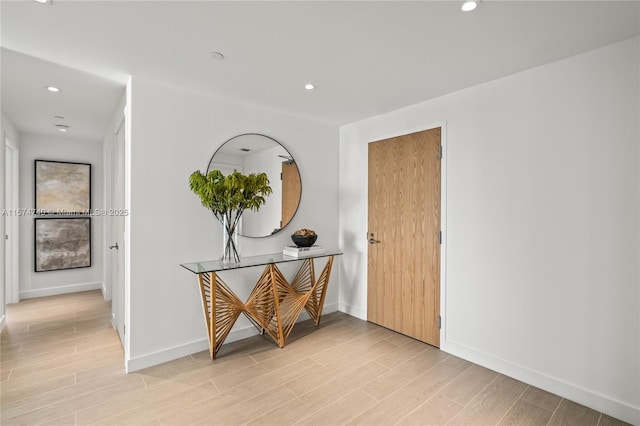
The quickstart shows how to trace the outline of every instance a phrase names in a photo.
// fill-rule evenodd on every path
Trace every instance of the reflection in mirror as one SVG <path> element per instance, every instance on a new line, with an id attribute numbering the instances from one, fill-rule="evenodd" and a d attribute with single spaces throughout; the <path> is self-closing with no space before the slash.
<path id="1" fill-rule="evenodd" d="M 208 165 L 207 172 L 218 169 L 226 176 L 236 170 L 244 174 L 259 173 L 263 172 L 267 174 L 273 193 L 267 197 L 266 203 L 256 212 L 248 210 L 243 213 L 239 230 L 240 235 L 248 237 L 264 237 L 274 234 L 286 226 L 296 213 L 300 201 L 301 191 L 301 181 L 298 167 L 290 153 L 276 140 L 261 134 L 248 133 L 233 137 L 223 144 L 213 155 Z"/>

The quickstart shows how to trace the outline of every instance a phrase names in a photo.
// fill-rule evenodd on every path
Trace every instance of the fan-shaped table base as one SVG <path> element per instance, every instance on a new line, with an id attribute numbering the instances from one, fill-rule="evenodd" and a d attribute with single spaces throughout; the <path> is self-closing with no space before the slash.
<path id="1" fill-rule="evenodd" d="M 326 264 L 316 280 L 313 258 L 305 259 L 292 282 L 289 284 L 275 263 L 267 264 L 247 300 L 243 303 L 216 272 L 205 272 L 197 274 L 208 332 L 210 356 L 213 360 L 240 314 L 244 314 L 262 333 L 266 332 L 280 347 L 284 347 L 286 341 L 302 311 L 305 309 L 318 327 L 321 315 L 334 257 L 329 256 Z"/>

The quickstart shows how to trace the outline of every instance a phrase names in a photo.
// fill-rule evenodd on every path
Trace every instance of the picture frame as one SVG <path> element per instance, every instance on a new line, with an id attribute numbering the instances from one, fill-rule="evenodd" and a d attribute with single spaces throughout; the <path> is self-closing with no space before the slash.
<path id="1" fill-rule="evenodd" d="M 91 210 L 91 164 L 87 163 L 41 160 L 35 159 L 34 164 L 34 206 L 37 214 L 88 214 Z"/>
<path id="2" fill-rule="evenodd" d="M 91 217 L 80 217 L 76 218 L 34 218 L 34 272 L 42 272 L 91 267 Z"/>

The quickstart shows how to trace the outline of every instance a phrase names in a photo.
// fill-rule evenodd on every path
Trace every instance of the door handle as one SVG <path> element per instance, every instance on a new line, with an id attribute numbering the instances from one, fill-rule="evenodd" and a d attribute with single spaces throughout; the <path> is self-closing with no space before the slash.
<path id="1" fill-rule="evenodd" d="M 373 244 L 380 243 L 380 241 L 375 239 L 373 233 L 369 233 L 370 237 L 368 238 L 368 242 L 369 244 Z"/>
<path id="2" fill-rule="evenodd" d="M 116 241 L 115 245 L 113 245 L 109 246 L 109 249 L 114 249 L 114 248 L 118 250 L 119 248 L 118 244 Z"/>

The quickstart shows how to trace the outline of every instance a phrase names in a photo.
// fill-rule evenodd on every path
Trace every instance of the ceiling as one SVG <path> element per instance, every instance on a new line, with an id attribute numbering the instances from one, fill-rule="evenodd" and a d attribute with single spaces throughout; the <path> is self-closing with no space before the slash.
<path id="1" fill-rule="evenodd" d="M 9 50 L 3 48 L 1 61 L 2 109 L 22 133 L 41 134 L 63 137 L 55 126 L 60 123 L 69 126 L 68 131 L 63 134 L 74 139 L 92 141 L 102 141 L 118 105 L 124 96 L 125 88 L 122 84 L 80 71 Z M 60 93 L 50 93 L 45 88 L 48 84 L 61 88 Z M 65 118 L 54 118 L 60 116 Z"/>
<path id="2" fill-rule="evenodd" d="M 336 125 L 344 124 L 413 104 L 632 37 L 640 34 L 640 1 L 485 1 L 475 12 L 461 13 L 459 1 L 228 1 L 57 1 L 45 6 L 29 0 L 0 1 L 2 60 L 2 109 L 22 132 L 55 133 L 53 115 L 69 115 L 69 137 L 84 137 L 101 140 L 124 89 L 128 76 L 141 77 L 298 115 Z M 57 94 L 46 93 L 44 85 L 59 85 L 63 91 Z M 224 60 L 211 58 L 211 52 L 223 52 Z M 309 81 L 317 87 L 311 92 L 302 87 Z"/>

